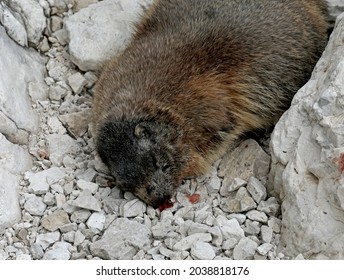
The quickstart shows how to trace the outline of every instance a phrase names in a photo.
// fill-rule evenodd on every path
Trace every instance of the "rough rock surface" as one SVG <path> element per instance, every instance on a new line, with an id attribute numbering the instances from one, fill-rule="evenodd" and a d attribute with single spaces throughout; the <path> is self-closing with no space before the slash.
<path id="1" fill-rule="evenodd" d="M 36 132 L 39 126 L 39 119 L 38 114 L 32 108 L 29 94 L 30 84 L 41 88 L 45 88 L 44 77 L 45 72 L 43 60 L 35 51 L 22 48 L 12 41 L 6 34 L 4 28 L 0 26 L 0 47 L 2 51 L 0 62 L 0 121 L 0 133 L 4 134 L 11 142 L 23 144 L 28 142 L 28 132 Z"/>
<path id="2" fill-rule="evenodd" d="M 139 14 L 152 0 L 104 0 L 3 0 L 0 6 L 0 23 L 7 28 L 0 27 L 0 47 L 6 50 L 6 56 L 0 56 L 0 134 L 0 182 L 0 259 L 135 259 L 215 259 L 277 259 L 294 258 L 293 254 L 287 255 L 295 246 L 288 246 L 283 250 L 289 237 L 285 235 L 279 200 L 272 195 L 282 194 L 284 179 L 277 174 L 284 166 L 274 154 L 274 162 L 278 165 L 275 174 L 276 189 L 274 193 L 267 191 L 267 178 L 271 161 L 265 138 L 259 144 L 253 140 L 242 142 L 214 164 L 208 174 L 184 182 L 177 192 L 174 206 L 161 212 L 145 204 L 130 193 L 124 192 L 113 186 L 107 169 L 96 154 L 92 130 L 90 110 L 97 74 L 89 69 L 97 69 L 106 58 L 100 55 L 113 56 L 125 47 L 125 43 L 130 37 L 131 30 L 125 23 L 137 20 Z M 328 65 L 337 76 L 326 75 L 326 84 L 333 82 L 334 90 L 324 95 L 332 97 L 312 103 L 323 106 L 309 115 L 317 119 L 319 110 L 328 107 L 332 115 L 338 114 L 326 101 L 342 103 L 336 95 L 341 83 L 337 80 L 341 72 L 334 66 L 341 61 L 337 59 L 331 63 L 324 61 L 318 65 Z M 326 126 L 333 120 L 325 118 L 318 126 L 327 127 L 329 142 L 339 144 L 341 140 L 340 127 Z M 328 163 L 333 176 L 338 174 L 338 165 L 342 163 L 341 150 L 333 148 L 339 157 Z M 337 191 L 329 197 L 333 206 L 343 205 L 343 192 L 337 184 Z M 105 17 L 104 5 L 115 5 L 117 19 L 111 15 L 106 24 L 102 24 Z M 319 175 L 319 185 L 330 176 L 315 168 L 313 173 Z M 339 255 L 316 254 L 317 258 L 339 258 Z M 331 248 L 343 246 L 343 241 L 338 237 Z M 99 47 L 99 41 L 115 49 L 109 54 L 106 47 Z M 316 255 L 306 253 L 295 258 L 311 258 Z M 35 18 L 28 11 L 44 11 Z M 316 140 L 326 142 L 321 133 Z M 123 41 L 111 43 L 114 37 Z M 306 112 L 311 112 L 310 106 L 305 106 Z M 285 206 L 281 211 L 287 216 Z M 307 162 L 300 158 L 297 163 Z M 22 49 L 19 45 L 32 47 Z M 326 154 L 322 154 L 321 159 L 326 159 Z M 282 234 L 284 243 L 279 242 Z M 91 18 L 85 18 L 91 11 Z M 333 8 L 337 0 L 332 0 Z M 342 42 L 338 35 L 337 42 Z M 322 88 L 320 81 L 317 87 Z M 302 128 L 303 133 L 309 130 Z M 76 54 L 80 50 L 81 57 Z"/>
<path id="3" fill-rule="evenodd" d="M 286 247 L 284 251 L 288 256 L 295 257 L 301 252 L 305 258 L 339 258 L 344 259 L 344 132 L 344 14 L 338 17 L 335 29 L 331 36 L 330 41 L 322 57 L 315 68 L 311 80 L 296 94 L 291 107 L 283 116 L 276 126 L 271 138 L 272 164 L 271 176 L 274 189 L 282 201 L 282 246 Z"/>
<path id="4" fill-rule="evenodd" d="M 131 37 L 132 29 L 130 23 L 138 20 L 140 11 L 142 13 L 142 7 L 146 7 L 151 1 L 146 0 L 142 1 L 110 0 L 105 0 L 96 4 L 89 5 L 88 7 L 81 10 L 66 20 L 65 24 L 69 40 L 69 51 L 71 56 L 71 60 L 83 71 L 93 70 L 97 70 L 103 62 L 111 58 L 125 48 Z M 110 32 L 113 36 L 107 36 Z M 83 33 L 83 37 L 78 35 Z"/>
<path id="5" fill-rule="evenodd" d="M 0 4 L 0 22 L 5 28 L 8 35 L 21 46 L 28 46 L 29 42 L 35 45 L 38 45 L 38 43 L 46 26 L 46 20 L 42 6 L 37 1 L 33 0 L 3 0 Z"/>

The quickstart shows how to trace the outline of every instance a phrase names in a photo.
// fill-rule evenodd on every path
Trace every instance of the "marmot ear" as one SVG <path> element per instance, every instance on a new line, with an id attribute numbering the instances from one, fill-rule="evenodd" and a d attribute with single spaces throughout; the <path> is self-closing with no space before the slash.
<path id="1" fill-rule="evenodd" d="M 146 137 L 148 137 L 150 133 L 149 132 L 147 128 L 141 123 L 139 124 L 137 124 L 134 129 L 134 134 L 136 138 L 140 139 Z"/>

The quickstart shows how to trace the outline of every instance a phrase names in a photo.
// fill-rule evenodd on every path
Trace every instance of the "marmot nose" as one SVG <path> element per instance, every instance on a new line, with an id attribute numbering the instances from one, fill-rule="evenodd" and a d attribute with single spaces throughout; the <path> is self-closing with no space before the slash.
<path id="1" fill-rule="evenodd" d="M 173 207 L 174 203 L 174 200 L 169 196 L 164 197 L 162 200 L 161 199 L 155 208 L 159 208 L 160 211 L 162 211 L 169 208 Z"/>

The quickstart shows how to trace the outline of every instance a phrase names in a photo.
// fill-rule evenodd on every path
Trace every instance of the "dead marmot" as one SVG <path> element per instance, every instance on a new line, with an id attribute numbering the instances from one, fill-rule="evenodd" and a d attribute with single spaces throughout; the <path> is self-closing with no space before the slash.
<path id="1" fill-rule="evenodd" d="M 96 147 L 101 158 L 108 166 L 119 188 L 131 192 L 153 207 L 157 207 L 173 196 L 176 189 L 184 178 L 194 177 L 205 172 L 211 163 L 222 155 L 244 133 L 270 127 L 290 104 L 293 95 L 310 77 L 313 68 L 323 51 L 327 41 L 328 18 L 325 2 L 318 0 L 158 0 L 146 11 L 136 29 L 133 39 L 124 51 L 105 66 L 97 84 L 94 100 L 94 120 L 96 131 Z"/>

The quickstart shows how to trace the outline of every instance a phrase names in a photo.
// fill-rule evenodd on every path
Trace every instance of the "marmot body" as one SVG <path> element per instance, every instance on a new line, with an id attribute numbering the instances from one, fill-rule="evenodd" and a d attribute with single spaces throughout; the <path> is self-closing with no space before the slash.
<path id="1" fill-rule="evenodd" d="M 94 103 L 94 119 L 96 130 L 96 144 L 99 155 L 108 166 L 119 187 L 132 192 L 150 205 L 156 207 L 172 196 L 183 179 L 202 174 L 213 161 L 219 157 L 245 132 L 271 127 L 289 105 L 294 94 L 310 77 L 313 67 L 323 51 L 327 41 L 327 14 L 325 4 L 320 0 L 158 0 L 146 13 L 136 28 L 135 36 L 124 52 L 105 66 L 98 82 Z"/>

